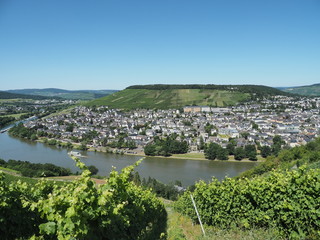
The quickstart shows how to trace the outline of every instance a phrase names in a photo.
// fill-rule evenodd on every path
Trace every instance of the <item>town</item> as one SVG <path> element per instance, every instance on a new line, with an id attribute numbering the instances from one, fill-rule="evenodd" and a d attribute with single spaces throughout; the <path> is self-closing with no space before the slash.
<path id="1" fill-rule="evenodd" d="M 82 143 L 86 147 L 95 149 L 99 151 L 112 151 L 135 154 L 143 154 L 144 147 L 153 141 L 156 137 L 161 138 L 175 134 L 177 140 L 187 142 L 189 152 L 203 152 L 202 144 L 216 143 L 225 149 L 230 139 L 234 139 L 237 147 L 242 147 L 252 144 L 271 147 L 275 136 L 280 136 L 286 147 L 293 147 L 306 144 L 319 135 L 320 120 L 319 115 L 320 98 L 296 98 L 281 96 L 276 96 L 271 98 L 258 101 L 245 103 L 237 106 L 222 108 L 203 106 L 187 106 L 181 109 L 159 110 L 145 110 L 123 111 L 106 107 L 91 107 L 77 106 L 68 113 L 51 116 L 26 123 L 25 127 L 37 129 L 38 135 L 66 143 Z"/>

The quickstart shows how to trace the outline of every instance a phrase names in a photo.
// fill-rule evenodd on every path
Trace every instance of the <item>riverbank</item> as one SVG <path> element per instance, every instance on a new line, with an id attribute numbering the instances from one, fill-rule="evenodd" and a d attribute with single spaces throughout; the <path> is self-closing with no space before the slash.
<path id="1" fill-rule="evenodd" d="M 149 156 L 144 153 L 143 149 L 126 150 L 113 148 L 101 147 L 95 147 L 89 146 L 89 148 L 84 151 L 95 152 L 108 153 L 112 154 L 121 155 L 136 156 L 143 157 L 158 158 L 177 159 L 188 160 L 207 161 L 211 161 L 232 162 L 264 162 L 266 158 L 263 158 L 259 155 L 257 155 L 257 160 L 255 161 L 250 160 L 247 158 L 241 160 L 237 160 L 233 158 L 235 157 L 230 155 L 228 160 L 220 160 L 216 159 L 214 160 L 210 160 L 205 158 L 204 153 L 199 152 L 195 152 L 182 154 L 174 154 L 168 157 L 160 156 Z M 74 143 L 73 141 L 72 145 L 74 150 L 78 150 L 83 151 L 85 150 L 78 148 L 82 145 L 79 143 Z M 43 139 L 38 139 L 37 142 L 45 143 Z M 62 142 L 62 146 L 63 146 L 67 144 L 66 142 Z"/>
<path id="2" fill-rule="evenodd" d="M 250 160 L 247 158 L 241 160 L 237 160 L 233 158 L 235 157 L 230 155 L 228 160 L 220 160 L 216 159 L 214 160 L 210 160 L 205 158 L 204 153 L 194 153 L 178 154 L 174 154 L 168 157 L 160 156 L 149 156 L 145 154 L 144 153 L 143 151 L 139 151 L 136 153 L 129 153 L 124 151 L 123 153 L 119 153 L 125 155 L 137 156 L 155 158 L 159 158 L 176 159 L 191 160 L 210 161 L 232 162 L 264 162 L 265 160 L 265 158 L 263 158 L 259 155 L 257 156 L 257 160 L 255 161 Z M 104 152 L 106 151 L 99 151 L 99 150 L 95 148 L 90 148 L 92 149 L 88 149 L 88 151 Z M 117 149 L 113 149 L 113 151 L 117 151 Z"/>

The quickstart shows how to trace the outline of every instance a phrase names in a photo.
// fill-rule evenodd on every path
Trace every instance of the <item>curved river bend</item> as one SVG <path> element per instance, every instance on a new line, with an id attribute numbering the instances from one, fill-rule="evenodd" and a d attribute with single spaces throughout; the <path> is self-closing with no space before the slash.
<path id="1" fill-rule="evenodd" d="M 230 162 L 214 161 L 192 160 L 161 158 L 150 158 L 146 157 L 136 169 L 142 177 L 148 178 L 150 176 L 163 182 L 168 183 L 176 180 L 180 180 L 184 186 L 192 185 L 197 181 L 201 179 L 207 181 L 211 180 L 213 176 L 221 180 L 226 176 L 233 177 L 244 171 L 250 169 L 258 163 L 252 162 Z M 18 160 L 29 161 L 35 163 L 51 163 L 68 168 L 75 172 L 78 170 L 73 160 L 68 155 L 66 149 L 48 146 L 43 144 L 15 138 L 11 137 L 5 132 L 0 135 L 0 158 L 7 160 L 11 159 Z M 142 157 L 137 156 L 119 155 L 96 152 L 81 152 L 86 157 L 80 159 L 88 165 L 95 165 L 99 170 L 99 175 L 108 176 L 113 166 L 119 171 L 124 167 L 132 164 Z"/>

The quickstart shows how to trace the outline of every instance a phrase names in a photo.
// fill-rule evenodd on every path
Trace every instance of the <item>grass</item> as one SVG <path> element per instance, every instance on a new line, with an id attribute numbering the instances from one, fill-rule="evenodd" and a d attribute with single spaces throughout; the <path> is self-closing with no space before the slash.
<path id="1" fill-rule="evenodd" d="M 197 159 L 201 160 L 205 159 L 204 153 L 187 153 L 185 154 L 174 154 L 173 153 L 172 158 L 186 158 Z"/>
<path id="2" fill-rule="evenodd" d="M 11 172 L 9 173 L 19 174 L 19 171 L 13 170 L 14 169 L 5 168 L 0 166 L 0 170 L 1 170 L 5 172 Z"/>
<path id="3" fill-rule="evenodd" d="M 26 113 L 20 113 L 18 114 L 14 114 L 4 115 L 0 117 L 13 117 L 17 119 L 19 119 L 21 116 L 22 115 Z"/>
<path id="4" fill-rule="evenodd" d="M 276 229 L 271 228 L 267 229 L 258 228 L 254 229 L 247 230 L 236 227 L 232 227 L 229 229 L 222 229 L 208 226 L 204 226 L 206 236 L 203 235 L 200 225 L 193 223 L 191 219 L 187 217 L 182 215 L 174 210 L 172 206 L 173 202 L 167 200 L 163 200 L 165 204 L 168 215 L 168 226 L 167 230 L 168 240 L 244 240 L 242 239 L 251 240 L 273 240 L 282 239 Z"/>
<path id="5" fill-rule="evenodd" d="M 102 98 L 87 103 L 86 105 L 90 106 L 97 105 L 97 106 L 106 105 L 112 108 L 129 109 L 141 108 L 148 109 L 157 109 L 180 108 L 189 105 L 205 105 L 221 107 L 230 105 L 234 105 L 239 102 L 247 99 L 249 95 L 244 93 L 218 90 L 185 89 L 154 90 L 140 89 L 126 89 L 124 90 Z"/>
<path id="6" fill-rule="evenodd" d="M 18 176 L 12 174 L 4 173 L 5 179 L 4 177 L 4 181 L 9 183 L 10 182 L 16 182 L 20 180 L 21 182 L 25 182 L 31 185 L 33 185 L 37 183 L 39 181 L 36 179 L 26 177 Z"/>
<path id="7" fill-rule="evenodd" d="M 173 154 L 170 158 L 186 159 L 195 160 L 207 160 L 204 155 L 204 153 L 188 153 L 184 154 Z M 257 161 L 252 161 L 247 158 L 246 158 L 242 160 L 235 160 L 234 156 L 232 155 L 230 155 L 228 160 L 219 160 L 220 161 L 228 161 L 245 162 L 264 162 L 265 160 L 266 159 L 260 156 L 262 155 L 257 155 Z M 213 160 L 213 161 L 217 161 L 217 160 Z"/>

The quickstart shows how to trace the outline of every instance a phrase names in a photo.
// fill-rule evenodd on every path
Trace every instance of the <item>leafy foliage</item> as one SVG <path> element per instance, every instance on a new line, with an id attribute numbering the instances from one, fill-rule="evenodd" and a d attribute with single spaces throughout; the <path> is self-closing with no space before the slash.
<path id="1" fill-rule="evenodd" d="M 30 129 L 26 127 L 24 127 L 23 123 L 19 123 L 19 124 L 13 127 L 9 130 L 9 134 L 16 137 L 30 139 L 35 140 L 34 137 L 36 137 L 37 131 L 34 129 Z"/>
<path id="2" fill-rule="evenodd" d="M 13 117 L 0 117 L 0 128 L 2 128 L 11 123 L 15 121 L 16 119 Z"/>
<path id="3" fill-rule="evenodd" d="M 273 155 L 267 157 L 266 161 L 263 162 L 251 169 L 241 174 L 240 173 L 240 177 L 246 177 L 250 178 L 255 176 L 264 174 L 272 170 L 277 168 L 285 170 L 285 169 L 289 169 L 306 164 L 308 165 L 315 163 L 320 162 L 320 138 L 318 138 L 310 142 L 304 146 L 295 147 L 291 149 L 285 149 L 277 153 L 277 156 Z M 268 152 L 273 150 L 268 148 Z M 279 145 L 278 143 L 274 145 Z"/>
<path id="4" fill-rule="evenodd" d="M 273 155 L 268 157 L 266 161 L 253 168 L 234 179 L 228 178 L 221 182 L 214 178 L 211 183 L 201 182 L 197 183 L 193 193 L 203 221 L 207 224 L 219 227 L 227 228 L 233 225 L 247 229 L 256 228 L 276 228 L 285 238 L 300 239 L 320 239 L 320 200 L 319 196 L 320 184 L 320 137 L 304 146 L 297 147 L 280 151 L 277 157 Z M 195 220 L 196 216 L 191 204 L 190 195 L 191 192 L 186 192 L 178 201 L 176 205 L 176 209 L 181 212 L 190 216 Z M 275 138 L 275 145 L 282 140 L 278 138 Z M 246 154 L 244 148 L 240 148 L 243 153 Z"/>
<path id="5" fill-rule="evenodd" d="M 187 152 L 188 150 L 188 145 L 186 141 L 179 141 L 175 139 L 176 135 L 172 135 L 164 139 L 156 138 L 154 139 L 154 143 L 150 143 L 145 146 L 144 151 L 146 155 L 153 156 L 169 156 L 172 154 L 182 154 Z"/>
<path id="6" fill-rule="evenodd" d="M 196 188 L 193 194 L 195 200 L 203 222 L 207 224 L 227 228 L 232 224 L 236 224 L 240 227 L 248 229 L 255 227 L 277 227 L 283 236 L 300 239 L 307 237 L 318 239 L 320 236 L 320 200 L 319 196 L 320 184 L 320 169 L 315 169 L 307 170 L 305 166 L 297 170 L 284 172 L 274 171 L 264 178 L 259 177 L 250 180 L 246 178 L 240 179 L 235 179 L 227 178 L 221 182 L 214 178 L 211 183 L 207 184 L 202 181 L 196 184 Z M 175 206 L 177 210 L 191 217 L 196 221 L 197 218 L 190 199 L 190 192 L 186 192 L 178 201 Z"/>
<path id="7" fill-rule="evenodd" d="M 134 166 L 126 167 L 120 174 L 113 170 L 105 184 L 96 186 L 90 177 L 91 173 L 83 163 L 76 159 L 78 168 L 84 169 L 81 177 L 69 184 L 59 186 L 42 180 L 27 192 L 27 184 L 6 183 L 0 176 L 0 206 L 1 236 L 6 239 L 37 237 L 48 239 L 160 239 L 164 234 L 166 227 L 166 219 L 167 215 L 163 204 L 149 191 L 135 185 L 129 178 Z"/>
<path id="8" fill-rule="evenodd" d="M 31 163 L 27 161 L 15 160 L 11 160 L 11 159 L 7 162 L 1 159 L 0 160 L 0 166 L 11 169 L 19 171 L 22 175 L 23 176 L 30 177 L 59 176 L 67 176 L 71 174 L 71 173 L 70 169 L 68 169 L 54 165 L 54 164 L 47 163 L 43 164 L 39 163 Z"/>

